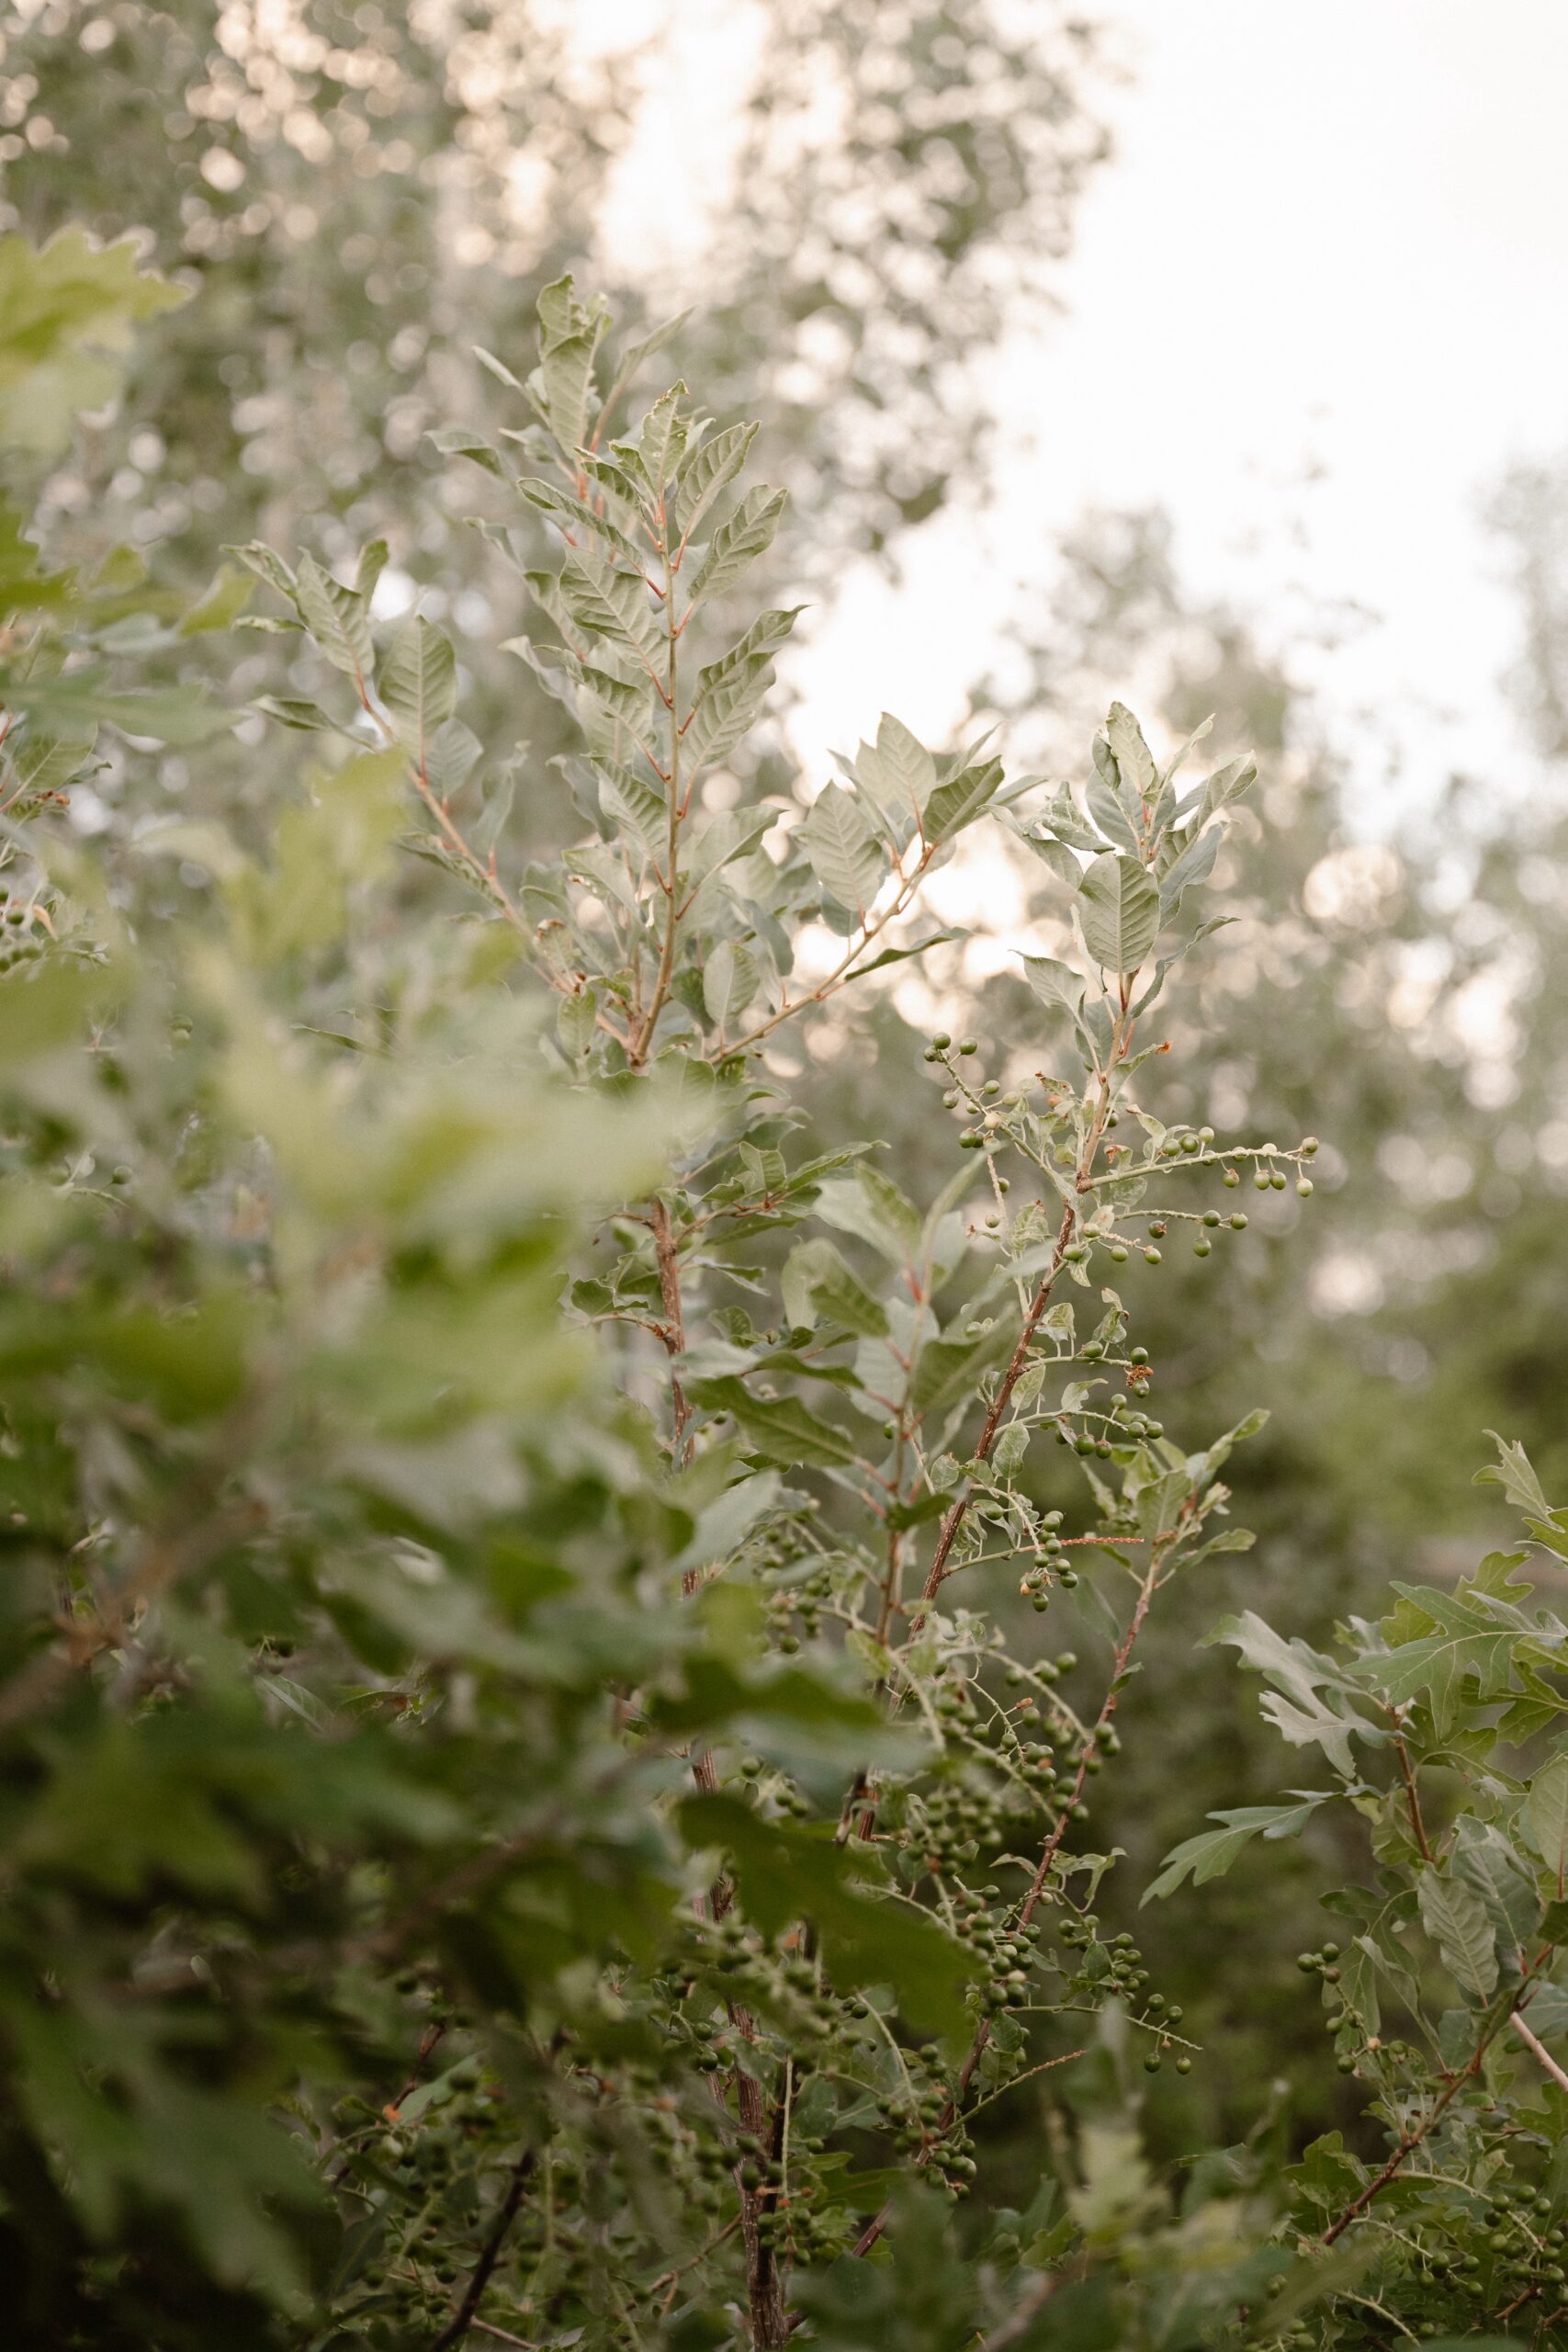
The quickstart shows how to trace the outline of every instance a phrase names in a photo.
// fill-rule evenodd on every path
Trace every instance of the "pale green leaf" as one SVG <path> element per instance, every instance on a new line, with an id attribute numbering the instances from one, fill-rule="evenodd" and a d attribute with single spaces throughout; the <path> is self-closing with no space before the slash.
<path id="1" fill-rule="evenodd" d="M 1159 888 L 1145 868 L 1129 858 L 1109 852 L 1095 859 L 1085 872 L 1077 892 L 1077 904 L 1085 943 L 1093 959 L 1106 971 L 1122 976 L 1136 972 L 1150 953 L 1160 927 Z"/>
<path id="2" fill-rule="evenodd" d="M 862 914 L 872 905 L 886 872 L 885 856 L 851 795 L 836 784 L 829 784 L 813 803 L 798 833 L 809 863 L 824 888 L 844 907 Z"/>
<path id="3" fill-rule="evenodd" d="M 391 719 L 399 741 L 418 758 L 423 756 L 427 742 L 455 712 L 457 700 L 456 659 L 450 641 L 423 616 L 414 616 L 401 628 L 388 650 L 378 681 L 378 693 Z"/>
<path id="4" fill-rule="evenodd" d="M 1488 2000 L 1496 1986 L 1498 1973 L 1494 1930 L 1480 1895 L 1469 1884 L 1441 1876 L 1436 1870 L 1426 1870 L 1419 1875 L 1418 1894 L 1421 1921 L 1438 1947 L 1443 1962 L 1462 1989 L 1479 2000 Z"/>

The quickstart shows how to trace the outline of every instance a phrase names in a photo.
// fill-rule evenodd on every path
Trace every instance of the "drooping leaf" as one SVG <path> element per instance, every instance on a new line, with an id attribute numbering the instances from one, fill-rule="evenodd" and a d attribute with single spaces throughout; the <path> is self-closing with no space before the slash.
<path id="1" fill-rule="evenodd" d="M 1488 1999 L 1495 1988 L 1498 1975 L 1495 1932 L 1480 1895 L 1470 1885 L 1429 1869 L 1423 1871 L 1417 1883 L 1421 1922 L 1438 1944 L 1444 1962 L 1461 1988 L 1479 2000 Z"/>
<path id="2" fill-rule="evenodd" d="M 1303 1793 L 1295 1803 L 1247 1807 L 1212 1813 L 1209 1817 L 1224 1825 L 1217 1830 L 1199 1833 L 1172 1849 L 1141 1899 L 1142 1904 L 1169 1896 L 1190 1875 L 1195 1886 L 1224 1874 L 1254 1837 L 1274 1839 L 1298 1836 L 1319 1805 L 1332 1800 L 1332 1792 Z"/>

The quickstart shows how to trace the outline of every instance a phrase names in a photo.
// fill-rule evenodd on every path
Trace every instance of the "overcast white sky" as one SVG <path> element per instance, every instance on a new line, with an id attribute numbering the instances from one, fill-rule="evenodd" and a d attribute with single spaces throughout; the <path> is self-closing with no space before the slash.
<path id="1" fill-rule="evenodd" d="M 1176 519 L 1182 566 L 1198 587 L 1234 593 L 1348 720 L 1374 710 L 1401 750 L 1404 773 L 1391 802 L 1382 747 L 1366 757 L 1365 815 L 1410 815 L 1461 765 L 1517 794 L 1540 781 L 1496 684 L 1517 645 L 1517 615 L 1478 509 L 1506 461 L 1568 445 L 1568 7 L 1551 0 L 1117 0 L 1111 9 L 1134 74 L 1112 103 L 1120 155 L 1087 197 L 1064 287 L 1070 315 L 1043 339 L 1014 342 L 1000 395 L 1010 421 L 1036 448 L 1009 496 L 1010 526 L 1049 534 L 1088 503 L 1162 503 Z M 955 644 L 949 565 L 963 556 L 940 526 L 897 602 L 861 582 L 815 666 L 809 729 L 823 743 L 858 732 L 878 636 L 900 643 L 909 720 L 939 731 L 1007 616 L 975 580 Z M 1379 622 L 1324 662 L 1296 639 L 1294 588 L 1369 607 Z M 1134 336 L 1148 363 L 1127 364 Z"/>
<path id="2" fill-rule="evenodd" d="M 1162 504 L 1176 521 L 1180 565 L 1197 594 L 1228 593 L 1321 698 L 1336 734 L 1352 752 L 1362 822 L 1409 822 L 1459 768 L 1514 797 L 1543 784 L 1498 686 L 1518 643 L 1517 614 L 1480 508 L 1508 461 L 1568 449 L 1568 0 L 1085 0 L 1111 26 L 1132 73 L 1110 101 L 1119 153 L 1083 202 L 1058 324 L 1015 334 L 990 385 L 1021 461 L 1007 488 L 1008 539 L 1045 548 L 1087 504 Z M 805 662 L 798 735 L 810 767 L 874 724 L 879 698 L 935 740 L 945 735 L 1006 630 L 1010 562 L 988 564 L 973 519 L 945 514 L 915 537 L 902 588 L 852 575 Z M 700 144 L 722 147 L 724 113 L 747 70 L 756 22 L 741 0 L 560 0 L 578 35 L 608 47 L 661 33 L 645 119 L 607 228 L 616 242 L 669 261 L 695 230 L 688 191 L 661 168 L 671 135 L 711 115 Z M 1369 621 L 1332 654 L 1315 652 L 1307 605 L 1363 607 Z"/>

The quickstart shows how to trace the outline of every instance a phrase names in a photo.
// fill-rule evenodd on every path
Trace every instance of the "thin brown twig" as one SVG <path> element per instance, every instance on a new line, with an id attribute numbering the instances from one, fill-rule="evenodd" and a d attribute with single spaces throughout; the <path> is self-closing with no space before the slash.
<path id="1" fill-rule="evenodd" d="M 1432 2132 L 1460 2090 L 1477 2076 L 1487 2051 L 1506 2022 L 1514 2024 L 1529 2042 L 1535 2046 L 1535 2037 L 1517 2017 L 1517 2007 L 1535 1987 L 1527 1982 L 1509 2010 L 1496 2019 L 1483 2035 L 1466 2065 L 1450 2080 L 1416 2129 L 1404 2132 L 1390 2159 L 1322 2235 L 1321 2244 L 1333 2245 L 1349 2224 L 1362 2213 L 1401 2169 L 1406 2160 Z"/>
<path id="2" fill-rule="evenodd" d="M 517 2160 L 497 2217 L 453 2317 L 430 2346 L 430 2352 L 451 2352 L 451 2348 L 460 2343 L 475 2322 L 478 2307 L 498 2262 L 505 2240 L 524 2199 L 536 2161 L 535 2150 L 529 2148 Z"/>
<path id="3" fill-rule="evenodd" d="M 1568 2090 L 1568 2072 L 1556 2061 L 1517 2011 L 1510 2015 L 1509 2023 L 1512 2029 L 1530 2050 L 1543 2068 L 1563 2089 Z"/>
<path id="4" fill-rule="evenodd" d="M 991 2335 L 980 2340 L 976 2352 L 1003 2352 L 1003 2347 L 1015 2344 L 1025 2335 L 1033 2320 L 1055 2290 L 1058 2281 L 1055 2273 L 1043 2274 L 1014 2312 Z"/>
<path id="5" fill-rule="evenodd" d="M 1099 1080 L 1096 1109 L 1080 1151 L 1074 1179 L 1074 1194 L 1065 1204 L 1051 1261 L 1032 1300 L 1006 1372 L 987 1415 L 975 1452 L 976 1460 L 987 1460 L 1011 1396 L 1028 1360 L 1030 1347 L 1077 1228 L 1079 1213 L 1077 1197 L 1089 1188 L 1092 1171 L 1110 1112 L 1111 1081 L 1117 1064 L 1125 1057 L 1132 1033 L 1123 982 L 1122 1001 Z M 974 1491 L 966 1486 L 944 1519 L 922 1595 L 922 1609 L 910 1624 L 910 1637 L 919 1630 L 925 1611 L 935 1597 L 946 1573 L 946 1564 Z"/>
<path id="6" fill-rule="evenodd" d="M 1434 1859 L 1425 1828 L 1415 1776 L 1411 1764 L 1405 1741 L 1402 1736 L 1396 1736 L 1394 1744 L 1405 1791 L 1412 1826 L 1418 1848 L 1425 1860 L 1430 1863 Z"/>

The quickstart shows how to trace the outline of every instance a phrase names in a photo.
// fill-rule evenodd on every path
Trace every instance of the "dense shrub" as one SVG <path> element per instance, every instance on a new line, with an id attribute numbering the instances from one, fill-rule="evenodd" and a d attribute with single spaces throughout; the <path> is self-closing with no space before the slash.
<path id="1" fill-rule="evenodd" d="M 51 571 L 13 511 L 4 520 L 4 1116 L 5 1781 L 10 1899 L 0 1960 L 0 2247 L 22 2340 L 53 2346 L 526 2345 L 1383 2346 L 1394 2335 L 1551 2337 L 1566 2301 L 1558 1936 L 1568 1939 L 1568 1762 L 1556 1737 L 1564 1628 L 1504 1554 L 1452 1589 L 1409 1586 L 1327 1654 L 1244 1614 L 1219 1629 L 1270 1686 L 1264 1711 L 1325 1784 L 1196 1823 L 1146 1894 L 1216 1877 L 1251 1840 L 1303 1837 L 1322 1863 L 1332 1936 L 1301 1961 L 1327 2010 L 1326 2064 L 1363 2086 L 1359 2132 L 1294 2147 L 1282 2110 L 1165 2177 L 1143 2151 L 1140 2102 L 1225 2052 L 1198 2048 L 1101 1894 L 1118 1860 L 1095 1799 L 1133 1739 L 1157 1759 L 1170 1730 L 1140 1703 L 1140 1643 L 1168 1589 L 1251 1542 L 1230 1520 L 1229 1461 L 1261 1421 L 1195 1430 L 1136 1332 L 1167 1256 L 1224 1251 L 1257 1199 L 1310 1198 L 1316 1139 L 1237 1140 L 1161 1113 L 1167 995 L 1224 919 L 1226 825 L 1255 777 L 1244 756 L 1194 784 L 1113 704 L 1079 789 L 1007 775 L 986 742 L 935 755 L 890 716 L 805 808 L 733 770 L 796 616 L 742 604 L 784 501 L 746 482 L 752 430 L 638 391 L 660 338 L 606 363 L 608 319 L 561 281 L 544 294 L 537 370 L 502 379 L 495 436 L 457 419 L 438 435 L 530 605 L 515 650 L 567 708 L 580 749 L 545 768 L 468 730 L 457 648 L 428 618 L 378 622 L 378 542 L 349 582 L 263 546 L 188 610 L 122 552 L 85 579 Z M 795 1041 L 880 969 L 931 951 L 922 886 L 985 823 L 1052 877 L 1057 954 L 1027 956 L 1028 1034 L 931 1037 L 924 1080 L 956 1128 L 950 1182 L 917 1201 L 870 1135 L 802 1147 Z M 107 395 L 128 325 L 166 301 L 127 248 L 1 246 L 0 420 L 23 451 Z M 103 740 L 202 747 L 232 716 L 183 674 L 211 631 L 276 633 L 288 660 L 250 752 L 276 816 L 265 856 L 202 815 L 96 839 L 79 823 Z M 503 829 L 516 790 L 571 807 L 577 837 L 519 872 Z M 1568 1559 L 1568 1523 L 1509 1445 L 1495 1474 L 1540 1550 Z M 1041 1645 L 1069 1593 L 1094 1655 Z M 1038 2120 L 993 2178 L 994 2123 Z"/>

